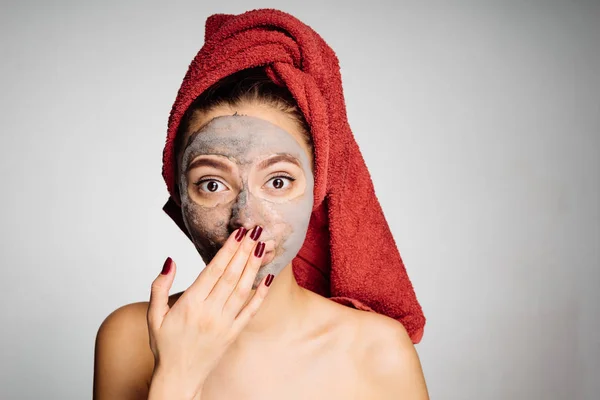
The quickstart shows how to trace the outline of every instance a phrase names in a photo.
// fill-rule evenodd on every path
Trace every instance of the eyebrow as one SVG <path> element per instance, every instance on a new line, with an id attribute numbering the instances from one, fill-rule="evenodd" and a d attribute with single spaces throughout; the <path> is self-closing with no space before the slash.
<path id="1" fill-rule="evenodd" d="M 265 169 L 274 164 L 281 162 L 288 162 L 293 164 L 297 166 L 302 169 L 301 165 L 297 158 L 289 154 L 279 154 L 262 161 L 258 165 L 258 170 Z"/>
<path id="2" fill-rule="evenodd" d="M 203 158 L 199 158 L 190 163 L 186 170 L 186 173 L 195 168 L 203 166 L 211 167 L 217 169 L 222 169 L 228 171 L 226 172 L 231 172 L 232 170 L 231 166 L 224 162 L 215 159 Z"/>

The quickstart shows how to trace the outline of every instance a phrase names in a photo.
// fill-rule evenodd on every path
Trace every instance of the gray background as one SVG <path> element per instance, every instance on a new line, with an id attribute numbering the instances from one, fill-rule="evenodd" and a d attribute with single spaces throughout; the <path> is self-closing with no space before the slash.
<path id="1" fill-rule="evenodd" d="M 597 399 L 600 392 L 599 294 L 600 282 L 600 8 L 598 3 L 577 1 L 551 2 L 341 2 L 279 1 L 160 2 L 74 1 L 3 2 L 0 17 L 0 169 L 3 183 L 0 201 L 1 264 L 0 399 L 76 399 L 91 398 L 94 338 L 101 321 L 118 306 L 147 299 L 150 285 L 168 255 L 180 266 L 173 291 L 185 290 L 203 266 L 192 245 L 160 209 L 168 196 L 160 174 L 167 116 L 187 66 L 203 42 L 204 18 L 215 12 L 239 13 L 251 8 L 276 7 L 293 14 L 318 30 L 340 57 L 350 122 L 372 175 L 381 202 L 428 320 L 423 341 L 417 346 L 432 399 Z"/>

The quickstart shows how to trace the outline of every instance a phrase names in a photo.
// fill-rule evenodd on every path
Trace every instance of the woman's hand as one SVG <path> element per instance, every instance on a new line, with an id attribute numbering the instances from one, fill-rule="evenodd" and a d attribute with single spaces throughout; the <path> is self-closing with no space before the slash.
<path id="1" fill-rule="evenodd" d="M 256 226 L 250 234 L 243 228 L 234 231 L 220 250 L 192 284 L 170 308 L 168 304 L 169 291 L 175 276 L 175 264 L 168 257 L 162 272 L 153 282 L 147 316 L 151 349 L 155 358 L 155 368 L 150 388 L 149 399 L 167 398 L 172 399 L 180 398 L 190 399 L 199 397 L 205 379 L 224 354 L 226 350 L 256 313 L 265 297 L 273 276 L 269 274 L 259 285 L 251 300 L 246 304 L 264 253 L 264 243 L 257 241 L 263 228 Z"/>

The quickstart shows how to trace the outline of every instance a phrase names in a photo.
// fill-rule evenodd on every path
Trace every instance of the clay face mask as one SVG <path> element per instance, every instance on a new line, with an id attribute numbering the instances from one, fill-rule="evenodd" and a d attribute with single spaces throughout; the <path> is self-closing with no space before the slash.
<path id="1" fill-rule="evenodd" d="M 291 262 L 302 246 L 307 231 L 313 204 L 313 190 L 314 180 L 307 154 L 293 136 L 281 128 L 265 120 L 256 117 L 235 115 L 218 117 L 190 136 L 181 158 L 179 188 L 184 221 L 195 245 L 205 263 L 209 263 L 233 231 L 241 226 L 250 229 L 257 225 L 263 226 L 263 231 L 259 240 L 265 242 L 265 253 L 262 266 L 255 280 L 254 287 L 269 273 L 276 275 Z"/>

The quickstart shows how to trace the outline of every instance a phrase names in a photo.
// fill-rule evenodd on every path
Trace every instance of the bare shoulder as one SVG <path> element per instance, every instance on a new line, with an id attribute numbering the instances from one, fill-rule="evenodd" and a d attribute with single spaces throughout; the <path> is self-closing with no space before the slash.
<path id="1" fill-rule="evenodd" d="M 154 367 L 154 357 L 149 345 L 149 337 L 146 317 L 148 308 L 148 302 L 138 302 L 125 305 L 117 309 L 107 316 L 98 329 L 95 344 L 94 367 L 94 386 L 93 391 L 95 400 L 110 399 L 146 399 L 150 381 Z M 173 304 L 181 293 L 170 296 L 169 304 Z"/>
<path id="2" fill-rule="evenodd" d="M 428 399 L 428 395 L 421 365 L 417 352 L 410 338 L 403 325 L 394 319 L 377 313 L 353 310 L 356 318 L 358 327 L 357 336 L 365 373 L 378 392 L 377 398 L 404 399 Z"/>
<path id="3" fill-rule="evenodd" d="M 147 301 L 125 305 L 119 308 L 106 317 L 100 326 L 96 338 L 94 364 L 94 386 L 93 391 L 95 400 L 110 399 L 142 399 L 147 398 L 148 388 L 148 379 L 153 369 L 153 356 L 149 346 L 149 339 L 147 330 L 146 315 L 148 305 Z"/>
<path id="4" fill-rule="evenodd" d="M 399 322 L 389 317 L 376 313 L 357 310 L 334 302 L 327 299 L 315 297 L 317 305 L 324 313 L 330 327 L 328 331 L 346 359 L 349 355 L 353 359 L 358 379 L 361 383 L 357 383 L 356 391 L 364 394 L 363 398 L 425 400 L 429 399 L 419 358 L 415 348 L 403 325 Z"/>

